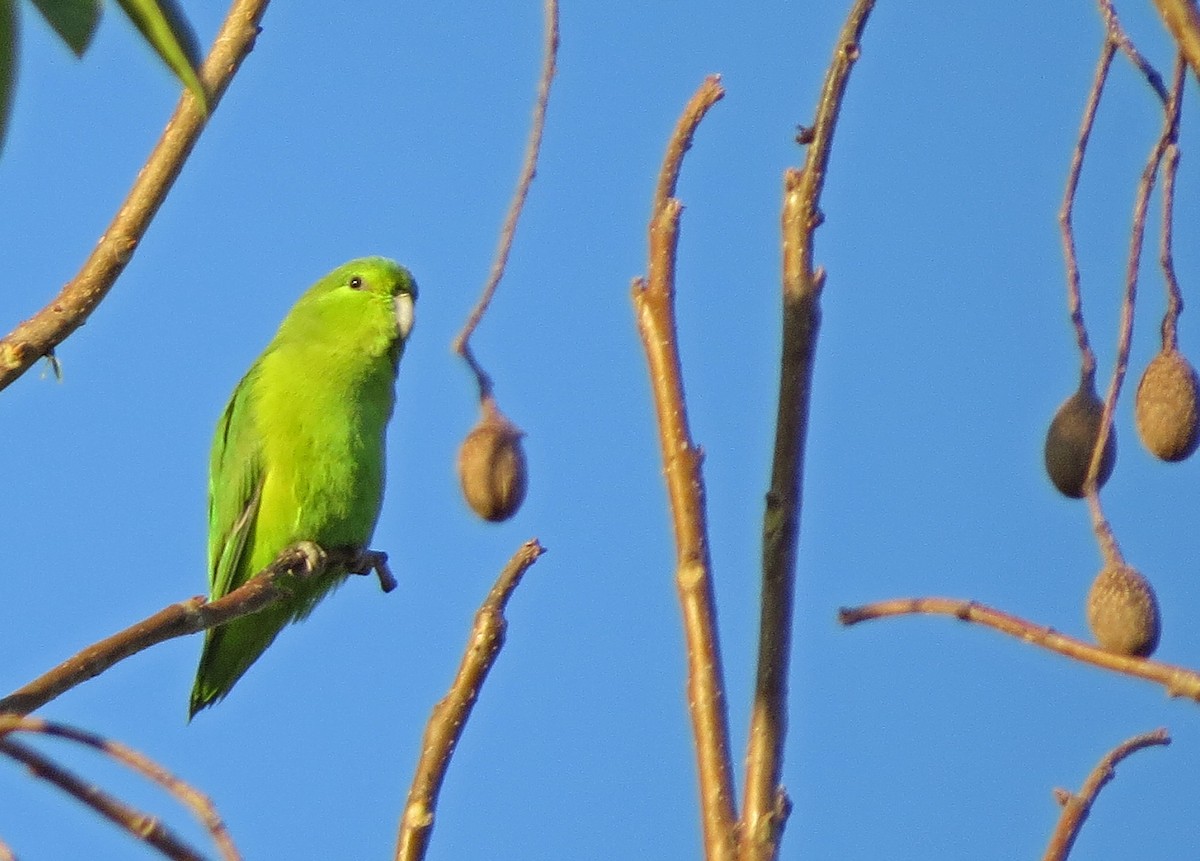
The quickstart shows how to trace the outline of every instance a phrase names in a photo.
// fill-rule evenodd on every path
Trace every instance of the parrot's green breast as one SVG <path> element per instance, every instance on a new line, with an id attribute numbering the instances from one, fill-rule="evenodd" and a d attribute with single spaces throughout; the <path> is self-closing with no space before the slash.
<path id="1" fill-rule="evenodd" d="M 382 501 L 386 426 L 392 412 L 394 374 L 390 365 L 377 362 L 352 381 L 343 379 L 346 363 L 337 357 L 295 356 L 283 349 L 265 357 L 255 401 L 266 464 L 260 518 L 267 518 L 292 541 L 310 540 L 329 546 L 365 544 L 370 538 Z"/>

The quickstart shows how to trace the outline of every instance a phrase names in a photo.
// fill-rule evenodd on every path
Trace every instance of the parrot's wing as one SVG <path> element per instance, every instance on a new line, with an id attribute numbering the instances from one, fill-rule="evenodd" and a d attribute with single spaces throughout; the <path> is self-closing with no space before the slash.
<path id="1" fill-rule="evenodd" d="M 239 383 L 217 425 L 211 456 L 209 476 L 209 571 L 210 591 L 213 598 L 223 596 L 239 586 L 251 572 L 238 573 L 248 540 L 258 515 L 264 477 L 261 434 L 253 415 L 250 395 L 257 372 L 256 366 Z"/>

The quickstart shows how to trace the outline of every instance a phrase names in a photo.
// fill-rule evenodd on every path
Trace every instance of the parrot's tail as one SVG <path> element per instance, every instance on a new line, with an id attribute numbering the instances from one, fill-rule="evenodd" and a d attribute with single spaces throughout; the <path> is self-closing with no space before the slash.
<path id="1" fill-rule="evenodd" d="M 201 710 L 217 703 L 227 695 L 235 684 L 270 645 L 282 629 L 291 619 L 293 614 L 280 607 L 270 607 L 260 612 L 240 618 L 206 632 L 205 642 L 190 699 L 189 721 Z"/>

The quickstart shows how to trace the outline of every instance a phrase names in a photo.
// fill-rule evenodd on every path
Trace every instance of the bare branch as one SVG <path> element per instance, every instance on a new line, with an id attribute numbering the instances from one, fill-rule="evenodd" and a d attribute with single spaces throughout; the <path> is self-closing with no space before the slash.
<path id="1" fill-rule="evenodd" d="M 1056 791 L 1056 796 L 1064 808 L 1042 861 L 1066 861 L 1076 838 L 1101 789 L 1115 777 L 1115 766 L 1134 752 L 1154 745 L 1169 746 L 1171 739 L 1164 728 L 1131 738 L 1108 753 L 1092 771 L 1078 795 L 1073 795 L 1063 790 Z"/>
<path id="2" fill-rule="evenodd" d="M 269 0 L 235 0 L 200 71 L 200 79 L 211 99 L 208 115 L 186 89 L 160 139 L 109 226 L 76 276 L 62 288 L 54 300 L 32 317 L 24 321 L 0 341 L 0 390 L 6 387 L 43 356 L 52 355 L 55 348 L 84 323 L 107 294 L 130 259 L 181 170 L 206 123 L 241 64 L 252 49 Z"/>
<path id="3" fill-rule="evenodd" d="M 1093 450 L 1084 487 L 1095 534 L 1107 563 L 1123 563 L 1123 559 L 1109 523 L 1102 510 L 1097 487 L 1103 453 L 1107 443 L 1116 406 L 1127 369 L 1131 347 L 1138 281 L 1149 201 L 1160 166 L 1168 149 L 1176 140 L 1183 78 L 1177 71 L 1174 90 L 1169 96 L 1165 106 L 1162 130 L 1152 149 L 1140 178 L 1136 192 L 1119 332 L 1116 358 L 1106 397 L 1096 444 Z M 1110 35 L 1110 42 L 1116 39 Z"/>
<path id="4" fill-rule="evenodd" d="M 1162 218 L 1159 253 L 1159 261 L 1163 274 L 1167 292 L 1167 305 L 1161 328 L 1162 346 L 1164 351 L 1176 349 L 1178 319 L 1183 310 L 1184 302 L 1173 259 L 1173 238 L 1175 183 L 1180 154 L 1176 140 L 1184 85 L 1185 60 L 1181 52 L 1177 58 L 1174 72 L 1170 110 L 1174 116 L 1176 134 L 1166 148 L 1163 161 L 1162 206 Z"/>
<path id="5" fill-rule="evenodd" d="M 138 623 L 83 650 L 33 681 L 0 700 L 0 714 L 28 714 L 81 683 L 95 677 L 122 660 L 165 640 L 196 633 L 262 610 L 289 593 L 279 582 L 283 577 L 316 577 L 332 566 L 343 567 L 353 573 L 379 572 L 381 584 L 387 592 L 386 554 L 345 548 L 325 551 L 308 541 L 286 549 L 266 568 L 242 586 L 217 600 L 210 602 L 200 595 L 169 606 Z"/>
<path id="6" fill-rule="evenodd" d="M 682 205 L 673 197 L 682 159 L 703 116 L 725 94 L 718 76 L 709 76 L 690 99 L 673 132 L 659 176 L 650 223 L 648 279 L 635 279 L 632 292 L 639 333 L 646 354 L 658 425 L 660 445 L 673 520 L 677 562 L 676 584 L 681 604 L 688 657 L 688 700 L 697 755 L 706 858 L 710 861 L 732 861 L 736 851 L 734 801 L 728 730 L 707 531 L 701 451 L 692 442 L 688 423 L 674 309 L 677 239 Z"/>
<path id="7" fill-rule="evenodd" d="M 813 236 L 822 219 L 819 204 L 832 148 L 832 141 L 852 66 L 859 56 L 861 36 L 874 5 L 874 0 L 856 0 L 839 35 L 833 60 L 827 72 L 817 108 L 816 121 L 803 137 L 809 146 L 804 168 L 788 185 L 798 197 L 802 211 L 797 212 L 797 220 L 785 232 L 784 266 L 785 270 L 785 292 L 794 295 L 806 290 L 818 291 L 820 275 L 815 271 Z"/>
<path id="8" fill-rule="evenodd" d="M 1099 0 L 1100 11 L 1106 27 L 1107 37 L 1130 61 L 1143 75 L 1164 106 L 1168 103 L 1169 95 L 1161 76 L 1134 44 L 1121 24 L 1111 0 Z"/>
<path id="9" fill-rule="evenodd" d="M 158 819 L 143 813 L 75 775 L 27 746 L 7 738 L 0 738 L 0 752 L 25 766 L 31 774 L 54 785 L 127 832 L 136 839 L 146 842 L 164 856 L 177 861 L 204 861 L 203 856 L 180 839 Z"/>
<path id="10" fill-rule="evenodd" d="M 166 857 L 180 861 L 203 861 L 204 857 L 182 841 L 158 819 L 144 814 L 70 772 L 35 750 L 9 737 L 13 732 L 22 731 L 66 739 L 99 751 L 162 787 L 188 808 L 205 827 L 226 861 L 239 861 L 240 856 L 212 803 L 205 795 L 177 778 L 145 756 L 122 744 L 82 730 L 34 718 L 0 715 L 0 752 L 22 763 L 36 776 L 52 783 L 139 839 L 154 847 Z"/>
<path id="11" fill-rule="evenodd" d="M 870 620 L 903 615 L 944 615 L 992 628 L 1013 637 L 1084 663 L 1164 685 L 1168 696 L 1187 698 L 1200 703 L 1200 672 L 1188 668 L 1108 651 L 1075 638 L 974 601 L 937 597 L 891 599 L 851 608 L 841 608 L 838 613 L 839 623 L 848 626 Z"/>
<path id="12" fill-rule="evenodd" d="M 424 734 L 421 753 L 402 815 L 395 854 L 396 861 L 417 861 L 424 858 L 432 831 L 437 798 L 455 748 L 488 674 L 504 643 L 507 624 L 504 613 L 508 601 L 524 574 L 546 550 L 533 538 L 520 548 L 500 574 L 491 591 L 476 615 L 467 649 L 448 694 L 435 705 Z"/>
<path id="13" fill-rule="evenodd" d="M 817 107 L 815 122 L 804 134 L 809 144 L 803 169 L 786 171 L 781 229 L 783 266 L 783 331 L 774 456 L 763 521 L 762 590 L 757 672 L 747 749 L 745 791 L 740 822 L 739 861 L 765 861 L 776 857 L 790 805 L 780 781 L 787 726 L 787 688 L 793 618 L 794 588 L 803 481 L 803 462 L 824 272 L 814 268 L 814 234 L 821 221 L 820 198 L 832 149 L 833 137 L 852 67 L 859 56 L 861 38 L 874 4 L 873 0 L 858 0 L 851 9 L 839 35 Z"/>
<path id="14" fill-rule="evenodd" d="M 669 200 L 675 196 L 683 158 L 692 145 L 694 136 L 699 124 L 709 110 L 724 94 L 719 75 L 709 75 L 686 106 L 671 136 L 656 186 L 652 205 L 654 214 L 661 212 L 667 207 Z"/>
<path id="15" fill-rule="evenodd" d="M 453 344 L 453 349 L 465 361 L 476 377 L 481 402 L 488 399 L 492 392 L 492 381 L 475 358 L 468 341 L 485 313 L 503 275 L 514 239 L 517 224 L 535 174 L 542 139 L 551 84 L 556 73 L 556 60 L 559 41 L 559 13 L 557 0 L 545 0 L 544 12 L 545 28 L 543 62 L 528 142 L 520 175 L 503 224 L 494 261 L 480 299 Z"/>
<path id="16" fill-rule="evenodd" d="M 1063 198 L 1058 215 L 1067 273 L 1068 307 L 1081 359 L 1081 382 L 1090 389 L 1095 385 L 1096 357 L 1090 345 L 1082 311 L 1081 282 L 1073 226 L 1073 211 L 1084 159 L 1099 105 L 1115 53 L 1119 48 L 1142 73 L 1165 105 L 1169 98 L 1158 73 L 1136 48 L 1122 27 L 1110 0 L 1099 0 L 1099 8 L 1105 27 L 1105 37 L 1085 107 L 1069 170 Z M 1097 461 L 1104 447 L 1101 439 L 1095 449 Z"/>
<path id="17" fill-rule="evenodd" d="M 1058 216 L 1067 272 L 1068 308 L 1081 358 L 1081 379 L 1090 388 L 1095 388 L 1096 358 L 1090 344 L 1082 310 L 1081 279 L 1073 228 L 1073 211 L 1084 159 L 1100 100 L 1117 46 L 1110 36 L 1106 36 L 1087 101 L 1073 154 L 1063 199 Z"/>

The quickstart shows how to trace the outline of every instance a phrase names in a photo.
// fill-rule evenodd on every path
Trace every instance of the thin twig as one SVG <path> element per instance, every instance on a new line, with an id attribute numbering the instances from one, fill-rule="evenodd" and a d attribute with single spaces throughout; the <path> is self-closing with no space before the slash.
<path id="1" fill-rule="evenodd" d="M 783 332 L 774 454 L 763 522 L 761 611 L 756 683 L 747 745 L 745 786 L 739 833 L 739 861 L 766 861 L 777 856 L 790 805 L 780 781 L 787 726 L 787 686 L 792 634 L 795 575 L 803 483 L 803 461 L 811 394 L 811 382 L 820 318 L 820 295 L 826 275 L 822 269 L 814 268 L 814 234 L 821 221 L 820 200 L 832 147 L 833 137 L 852 67 L 859 56 L 861 38 L 875 2 L 860 0 L 852 7 L 839 35 L 817 107 L 815 121 L 806 134 L 809 145 L 803 169 L 786 171 L 781 227 L 783 267 Z"/>
<path id="2" fill-rule="evenodd" d="M 466 650 L 448 694 L 435 705 L 423 736 L 422 748 L 401 819 L 395 854 L 396 861 L 420 861 L 425 855 L 432 832 L 438 795 L 455 748 L 485 681 L 504 643 L 507 625 L 504 612 L 508 601 L 524 574 L 545 551 L 535 538 L 522 546 L 504 568 L 476 616 Z"/>
<path id="3" fill-rule="evenodd" d="M 82 730 L 34 718 L 0 715 L 0 752 L 22 762 L 35 775 L 56 785 L 137 838 L 153 846 L 168 858 L 184 861 L 202 860 L 203 856 L 182 841 L 158 819 L 144 814 L 70 772 L 35 750 L 9 737 L 11 733 L 19 731 L 66 739 L 99 751 L 162 787 L 190 810 L 204 826 L 226 861 L 239 861 L 240 855 L 210 799 L 205 795 L 179 779 L 145 756 L 122 744 Z"/>
<path id="4" fill-rule="evenodd" d="M 83 650 L 33 681 L 0 700 L 0 714 L 28 714 L 76 686 L 100 674 L 122 660 L 165 640 L 196 633 L 262 610 L 291 592 L 278 582 L 284 577 L 315 577 L 333 565 L 359 572 L 383 556 L 384 566 L 379 578 L 385 586 L 386 555 L 347 549 L 325 551 L 313 544 L 306 542 L 286 549 L 266 568 L 237 589 L 211 603 L 201 595 L 171 605 L 143 620 Z"/>
<path id="5" fill-rule="evenodd" d="M 1068 307 L 1081 359 L 1081 383 L 1089 389 L 1095 389 L 1096 356 L 1090 345 L 1082 311 L 1081 280 L 1073 228 L 1073 209 L 1089 139 L 1114 55 L 1119 48 L 1143 74 L 1165 105 L 1169 98 L 1159 74 L 1136 48 L 1121 25 L 1110 0 L 1097 0 L 1105 27 L 1105 37 L 1085 107 L 1076 144 L 1074 148 L 1064 195 L 1058 216 L 1067 271 Z M 1099 458 L 1103 450 L 1103 441 L 1098 441 L 1095 457 Z"/>
<path id="6" fill-rule="evenodd" d="M 683 157 L 703 116 L 725 94 L 718 76 L 709 76 L 691 97 L 672 134 L 657 183 L 649 230 L 648 278 L 634 280 L 632 295 L 639 333 L 647 360 L 676 543 L 676 585 L 681 605 L 688 659 L 688 700 L 697 759 L 705 850 L 708 861 L 733 861 L 736 850 L 734 799 L 728 728 L 707 531 L 701 451 L 692 442 L 687 416 L 674 307 L 677 240 L 682 205 L 673 196 Z"/>
<path id="7" fill-rule="evenodd" d="M 551 85 L 556 73 L 556 61 L 559 42 L 559 13 L 557 0 L 545 0 L 544 11 L 545 20 L 543 62 L 529 136 L 520 175 L 503 224 L 495 257 L 481 296 L 453 344 L 453 349 L 467 364 L 476 377 L 481 402 L 489 399 L 492 393 L 492 381 L 475 358 L 469 340 L 485 313 L 503 275 L 514 239 L 517 225 L 535 174 L 544 128 Z"/>
<path id="8" fill-rule="evenodd" d="M 1170 109 L 1173 113 L 1176 131 L 1164 154 L 1161 194 L 1162 198 L 1162 220 L 1160 237 L 1159 262 L 1163 272 L 1167 293 L 1167 305 L 1161 329 L 1163 351 L 1176 349 L 1178 320 L 1184 306 L 1182 292 L 1175 269 L 1173 258 L 1173 235 L 1175 184 L 1180 154 L 1177 140 L 1184 85 L 1185 58 L 1181 52 L 1177 57 L 1174 71 Z"/>
<path id="9" fill-rule="evenodd" d="M 1122 306 L 1116 357 L 1104 405 L 1099 432 L 1091 458 L 1084 488 L 1094 531 L 1107 564 L 1122 564 L 1123 559 L 1109 523 L 1103 512 L 1098 492 L 1098 478 L 1104 450 L 1107 445 L 1116 405 L 1127 370 L 1132 341 L 1139 273 L 1150 198 L 1158 171 L 1168 147 L 1177 137 L 1182 78 L 1177 76 L 1178 88 L 1169 95 L 1164 112 L 1163 128 L 1151 151 L 1140 178 L 1136 192 Z"/>
<path id="10" fill-rule="evenodd" d="M 1194 0 L 1153 0 L 1165 24 L 1187 61 L 1198 81 L 1200 81 L 1200 13 Z"/>
<path id="11" fill-rule="evenodd" d="M 1073 228 L 1073 211 L 1083 163 L 1098 107 L 1117 46 L 1110 36 L 1106 35 L 1085 108 L 1076 144 L 1074 148 L 1065 191 L 1058 217 L 1062 239 L 1067 274 L 1068 304 L 1070 318 L 1074 329 L 1081 362 L 1081 378 L 1084 385 L 1093 390 L 1095 384 L 1096 358 L 1090 344 L 1082 309 L 1081 279 Z"/>
<path id="12" fill-rule="evenodd" d="M 1186 698 L 1200 703 L 1200 672 L 1188 668 L 1108 651 L 1075 638 L 974 601 L 937 597 L 891 599 L 839 610 L 838 621 L 847 626 L 870 620 L 903 615 L 944 615 L 986 626 L 1021 640 L 1093 666 L 1158 683 L 1165 687 L 1168 696 Z"/>
<path id="13" fill-rule="evenodd" d="M 175 861 L 204 861 L 203 855 L 184 842 L 157 818 L 146 814 L 114 797 L 97 786 L 82 779 L 26 745 L 7 738 L 0 738 L 0 753 L 24 765 L 32 775 L 50 783 L 87 806 L 137 839 L 145 842 L 164 856 Z"/>
<path id="14" fill-rule="evenodd" d="M 1164 106 L 1168 103 L 1169 95 L 1160 74 L 1136 47 L 1121 24 L 1111 0 L 1098 0 L 1101 14 L 1104 21 L 1108 37 L 1143 75 Z"/>
<path id="15" fill-rule="evenodd" d="M 859 54 L 861 36 L 874 5 L 874 0 L 856 0 L 839 35 L 833 60 L 827 72 L 817 108 L 816 122 L 804 137 L 809 147 L 803 171 L 791 186 L 804 209 L 796 225 L 785 233 L 785 239 L 792 233 L 796 251 L 790 254 L 785 247 L 785 291 L 794 294 L 819 288 L 820 272 L 815 269 L 813 235 L 823 219 L 819 209 L 819 200 L 824 184 L 837 121 L 851 69 Z"/>
<path id="16" fill-rule="evenodd" d="M 6 387 L 43 356 L 51 355 L 57 346 L 84 323 L 108 293 L 130 259 L 181 170 L 204 127 L 245 57 L 251 52 L 269 0 L 235 0 L 200 71 L 200 79 L 209 95 L 209 110 L 207 115 L 190 91 L 185 90 L 162 135 L 103 236 L 77 274 L 44 309 L 21 323 L 0 342 L 0 390 Z"/>
<path id="17" fill-rule="evenodd" d="M 1076 838 L 1101 789 L 1114 778 L 1116 765 L 1134 752 L 1148 747 L 1169 745 L 1171 741 L 1166 729 L 1159 729 L 1129 739 L 1105 755 L 1089 775 L 1079 794 L 1072 794 L 1063 790 L 1057 790 L 1055 794 L 1063 808 L 1060 817 L 1042 861 L 1066 861 Z"/>

